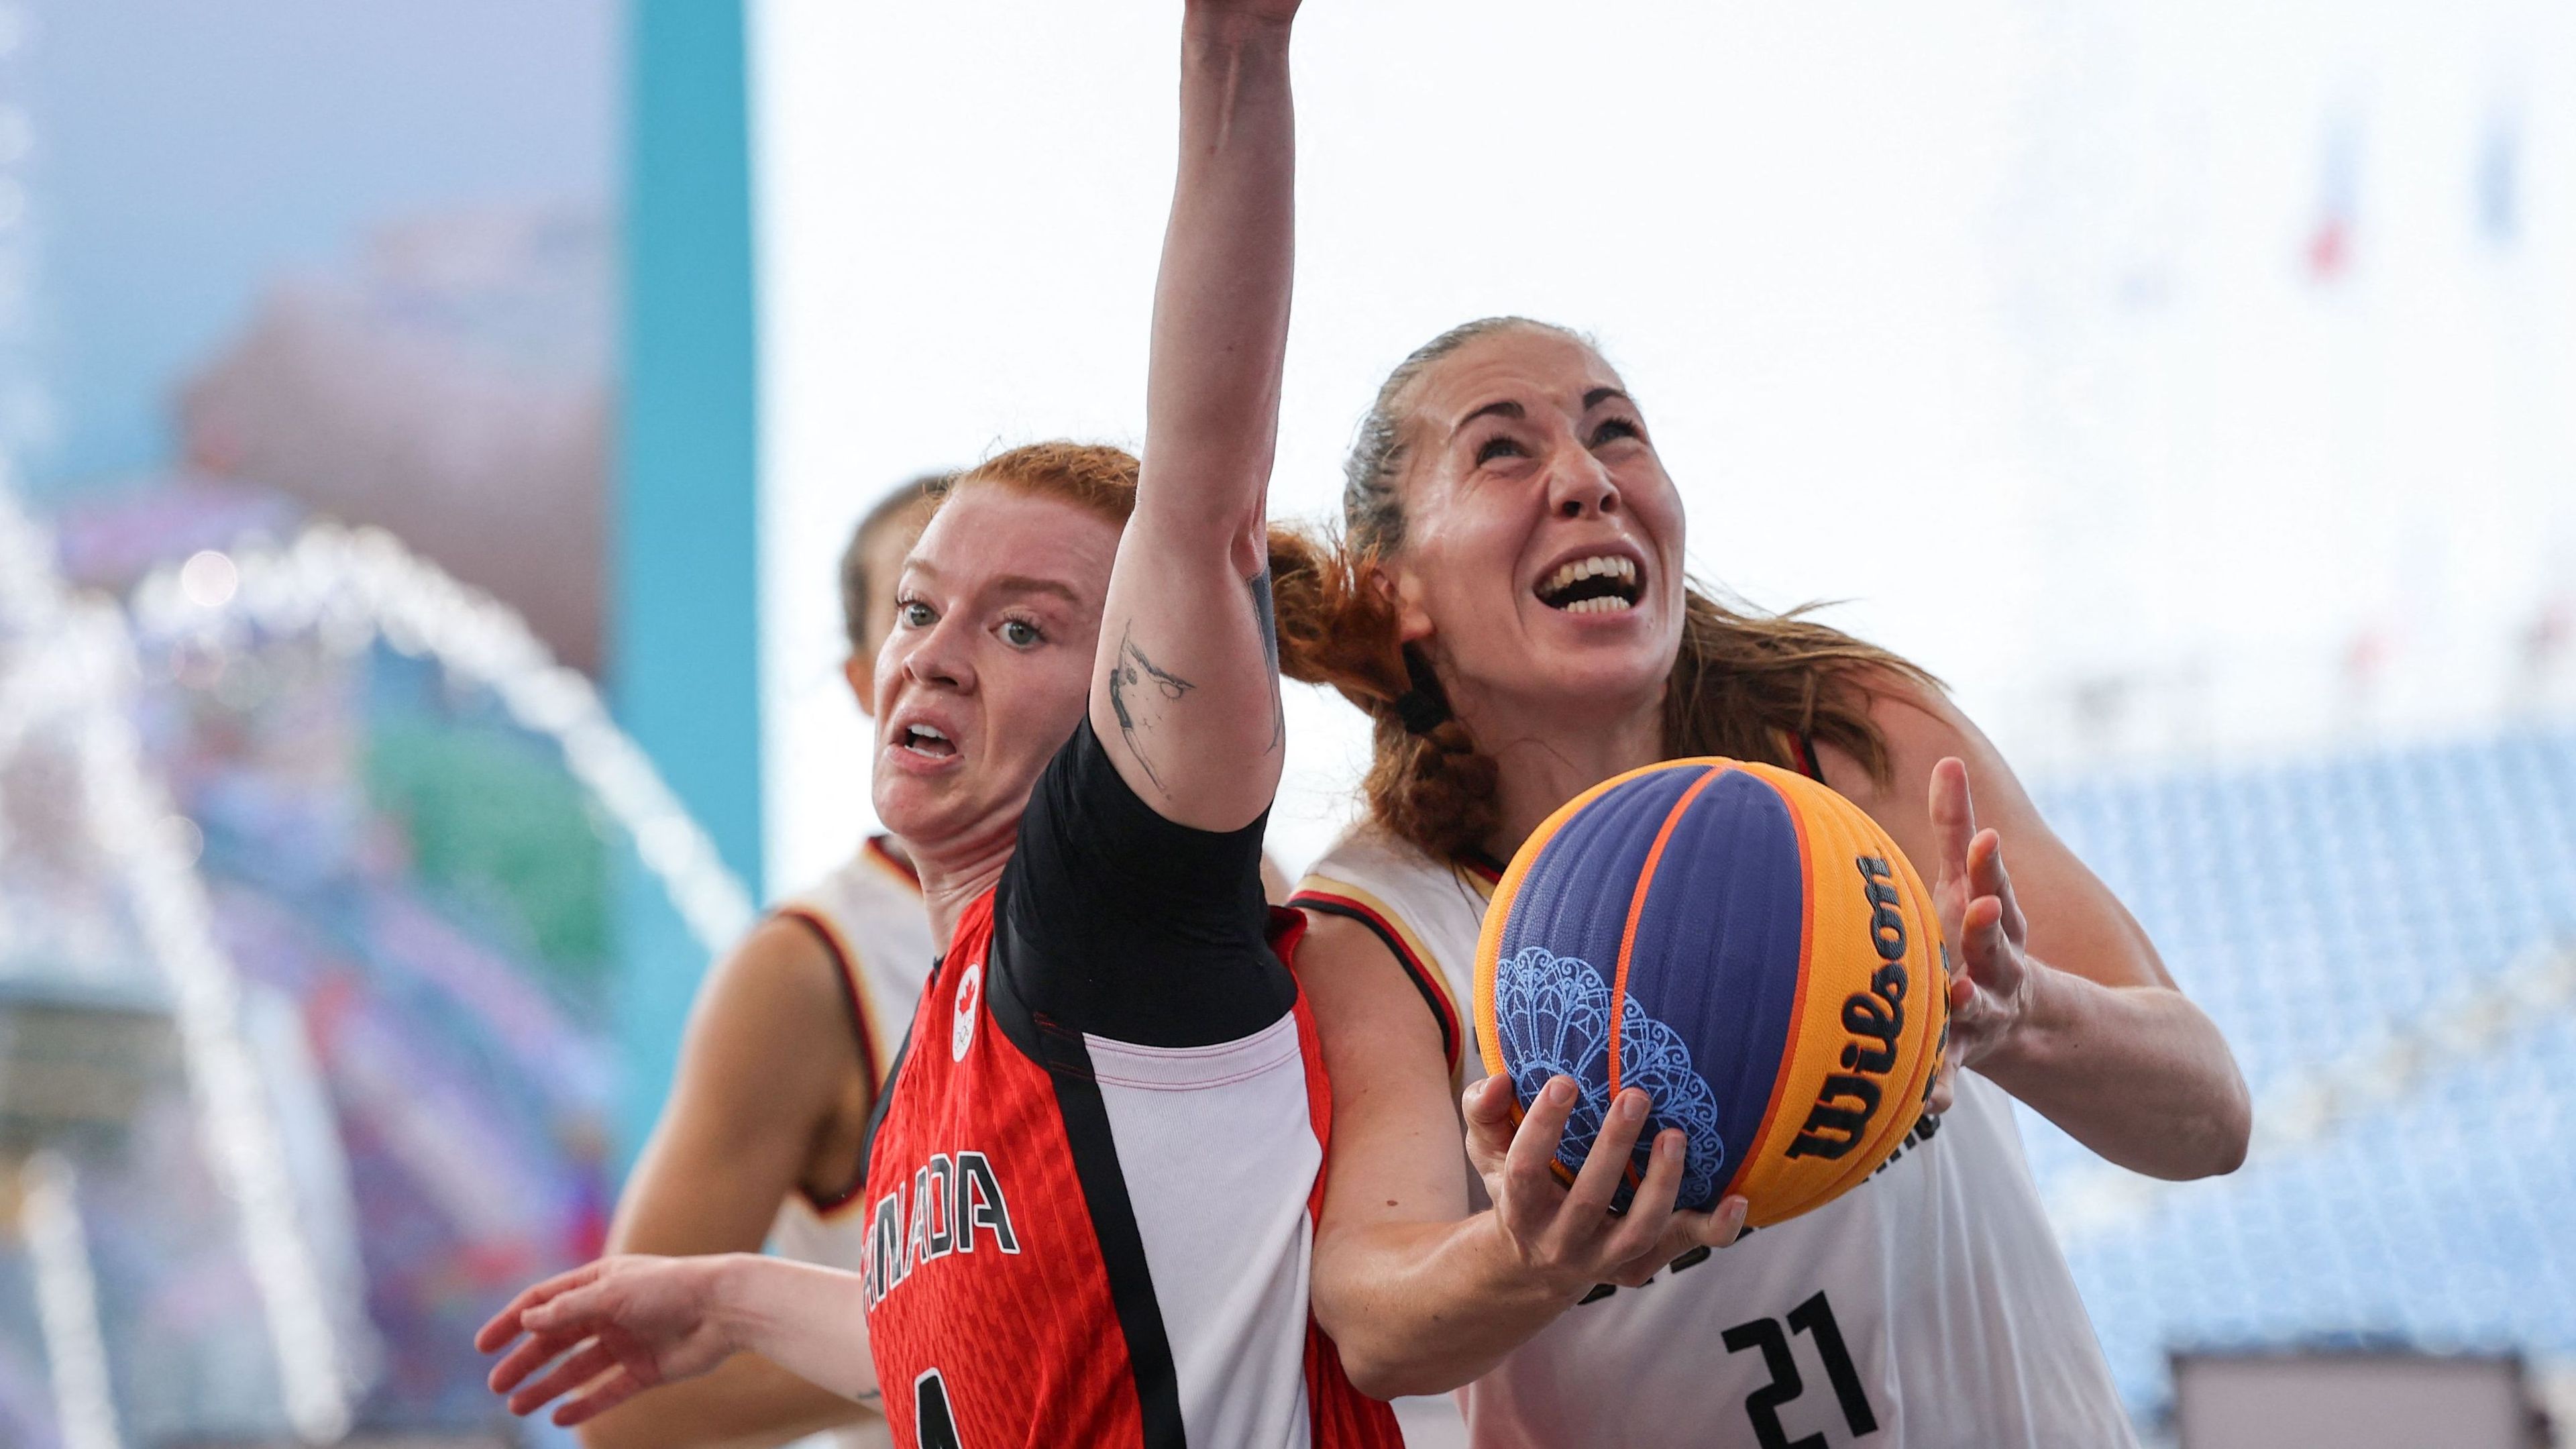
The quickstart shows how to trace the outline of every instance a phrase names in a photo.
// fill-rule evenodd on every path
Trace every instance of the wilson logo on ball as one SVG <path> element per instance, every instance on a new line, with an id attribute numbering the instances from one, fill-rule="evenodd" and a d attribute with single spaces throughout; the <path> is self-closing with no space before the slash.
<path id="1" fill-rule="evenodd" d="M 1642 1179 L 1656 1133 L 1677 1126 L 1689 1137 L 1679 1205 L 1703 1210 L 1731 1192 L 1747 1196 L 1754 1226 L 1810 1211 L 1862 1181 L 1895 1150 L 1918 1119 L 1946 1038 L 1948 976 L 1928 890 L 1886 834 L 1864 812 L 1818 782 L 1782 769 L 1719 759 L 1671 761 L 1604 782 L 1559 810 L 1521 847 L 1485 916 L 1475 993 L 1478 1046 L 1488 1070 L 1507 1075 L 1523 1110 L 1552 1076 L 1569 1076 L 1579 1090 L 1555 1164 L 1566 1179 L 1583 1163 L 1618 1091 L 1644 1089 L 1653 1106 L 1615 1200 L 1624 1207 Z"/>
<path id="2" fill-rule="evenodd" d="M 1829 1077 L 1799 1136 L 1785 1149 L 1789 1157 L 1812 1156 L 1839 1159 L 1864 1138 L 1869 1121 L 1879 1107 L 1884 1077 L 1898 1062 L 1908 976 L 1903 960 L 1907 938 L 1892 873 L 1885 859 L 1863 855 L 1856 861 L 1872 908 L 1871 940 L 1884 964 L 1873 973 L 1868 988 L 1845 997 L 1841 1017 L 1843 1027 L 1859 1039 L 1844 1047 L 1839 1060 L 1846 1072 Z"/>

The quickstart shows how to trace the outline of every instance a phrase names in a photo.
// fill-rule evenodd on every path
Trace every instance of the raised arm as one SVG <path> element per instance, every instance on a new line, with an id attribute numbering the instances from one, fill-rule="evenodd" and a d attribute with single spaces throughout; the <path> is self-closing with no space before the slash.
<path id="1" fill-rule="evenodd" d="M 1269 807 L 1280 775 L 1283 742 L 1266 561 L 1265 496 L 1273 459 L 1292 273 L 1293 125 L 1287 53 L 1296 0 L 1189 0 L 1184 21 L 1178 177 L 1155 296 L 1146 439 L 1136 509 L 1122 539 L 1107 598 L 1090 709 L 1093 726 L 1127 784 L 1166 818 L 1198 829 L 1228 831 L 1248 825 Z"/>

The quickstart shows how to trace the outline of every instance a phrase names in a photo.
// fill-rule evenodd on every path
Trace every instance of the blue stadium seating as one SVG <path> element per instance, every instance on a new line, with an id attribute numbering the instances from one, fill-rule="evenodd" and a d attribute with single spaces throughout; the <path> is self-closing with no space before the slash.
<path id="1" fill-rule="evenodd" d="M 2041 785 L 2035 792 L 2051 826 L 2112 886 L 2152 935 L 2177 981 L 2225 1030 L 2260 1105 L 2267 1091 L 2371 1047 L 2555 948 L 2576 949 L 2576 732 L 2539 732 L 2246 767 L 2138 773 Z M 2259 1157 L 2235 1176 L 2160 1190 L 2122 1222 L 2066 1220 L 2069 1260 L 2132 1410 L 2154 1419 L 2169 1401 L 2168 1350 L 2400 1343 L 2429 1350 L 2514 1350 L 2549 1358 L 2576 1354 L 2576 1009 L 2561 1008 L 2512 1023 L 2483 1048 L 2444 1055 L 2385 1111 L 2356 1114 L 2310 1144 Z M 2043 1192 L 2056 1199 L 2103 1172 L 2097 1158 L 2024 1108 L 2024 1138 Z"/>

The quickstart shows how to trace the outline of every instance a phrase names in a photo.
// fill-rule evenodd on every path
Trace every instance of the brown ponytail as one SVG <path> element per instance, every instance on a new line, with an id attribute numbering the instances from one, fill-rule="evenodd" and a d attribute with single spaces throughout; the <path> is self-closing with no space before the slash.
<path id="1" fill-rule="evenodd" d="M 1374 819 L 1441 859 L 1457 859 L 1480 849 L 1498 822 L 1495 805 L 1498 765 L 1477 748 L 1463 721 L 1447 716 L 1426 733 L 1409 729 L 1398 706 L 1421 678 L 1437 689 L 1436 679 L 1401 643 L 1393 602 L 1374 582 L 1374 553 L 1355 555 L 1289 528 L 1273 527 L 1269 551 L 1282 672 L 1292 679 L 1331 686 L 1373 719 L 1373 758 L 1363 786 Z"/>
<path id="2" fill-rule="evenodd" d="M 1437 859 L 1457 861 L 1482 852 L 1497 827 L 1497 763 L 1480 751 L 1462 720 L 1447 716 L 1425 733 L 1407 727 L 1400 701 L 1437 683 L 1421 653 L 1402 644 L 1394 602 L 1376 581 L 1375 564 L 1401 546 L 1405 526 L 1397 489 L 1405 463 L 1402 398 L 1429 365 L 1478 337 L 1520 326 L 1590 341 L 1553 325 L 1507 316 L 1471 322 L 1443 334 L 1407 358 L 1386 380 L 1361 428 L 1346 470 L 1343 535 L 1335 541 L 1281 526 L 1271 529 L 1270 556 L 1282 671 L 1293 679 L 1332 686 L 1372 718 L 1375 742 L 1363 792 L 1375 821 Z M 1800 740 L 1829 744 L 1856 758 L 1882 784 L 1890 770 L 1885 738 L 1868 716 L 1871 674 L 1935 688 L 1933 676 L 1898 656 L 1805 617 L 1807 607 L 1778 615 L 1763 614 L 1693 582 L 1686 589 L 1682 640 L 1665 692 L 1663 736 L 1666 757 L 1719 755 L 1797 768 Z"/>

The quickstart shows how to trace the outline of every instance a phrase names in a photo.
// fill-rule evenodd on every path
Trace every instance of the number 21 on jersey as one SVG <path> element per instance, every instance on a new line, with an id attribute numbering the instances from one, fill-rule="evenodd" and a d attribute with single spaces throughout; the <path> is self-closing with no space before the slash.
<path id="1" fill-rule="evenodd" d="M 1819 1292 L 1785 1314 L 1787 1333 L 1778 1319 L 1759 1318 L 1723 1331 L 1722 1342 L 1730 1353 L 1758 1349 L 1772 1380 L 1747 1397 L 1744 1407 L 1760 1449 L 1826 1449 L 1827 1439 L 1821 1432 L 1790 1440 L 1779 1416 L 1782 1407 L 1803 1395 L 1805 1386 L 1787 1335 L 1805 1335 L 1813 1341 L 1849 1431 L 1856 1437 L 1876 1433 L 1879 1424 L 1824 1293 Z"/>

